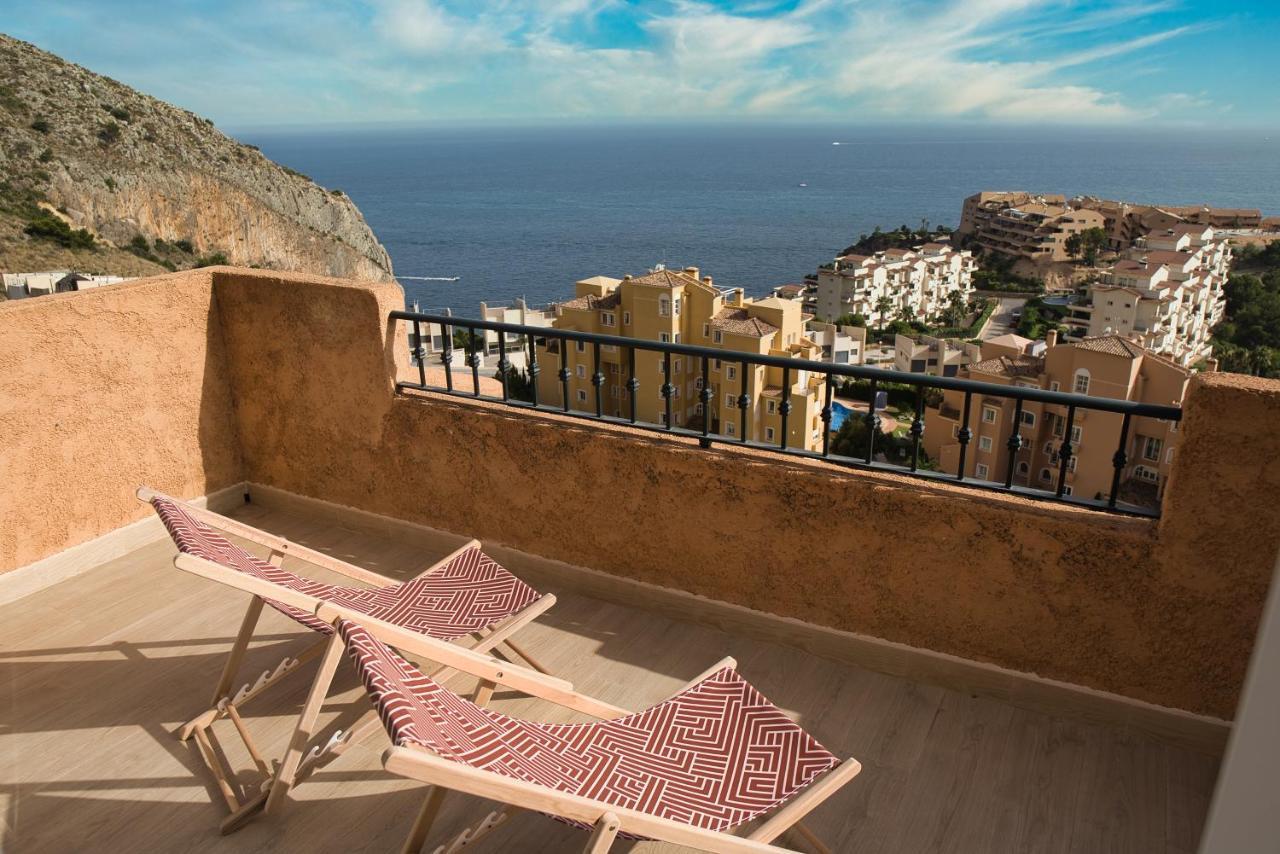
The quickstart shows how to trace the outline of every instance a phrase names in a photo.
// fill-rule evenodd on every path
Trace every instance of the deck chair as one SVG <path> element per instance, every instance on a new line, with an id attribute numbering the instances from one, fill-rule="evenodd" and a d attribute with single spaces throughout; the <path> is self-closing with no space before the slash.
<path id="1" fill-rule="evenodd" d="M 329 602 L 411 632 L 440 658 L 440 647 L 466 647 L 479 653 L 496 652 L 502 643 L 537 672 L 546 673 L 543 667 L 510 637 L 555 603 L 554 594 L 540 594 L 485 555 L 474 539 L 406 582 L 391 579 L 144 487 L 137 491 L 138 498 L 152 505 L 177 547 L 176 567 L 245 591 L 252 597 L 207 709 L 181 727 L 178 734 L 183 741 L 193 738 L 230 812 L 222 824 L 223 833 L 231 832 L 265 808 L 273 784 L 279 798 L 288 788 L 378 728 L 377 714 L 371 711 L 350 728 L 309 753 L 290 757 L 283 776 L 264 759 L 239 712 L 245 704 L 277 685 L 322 651 L 328 638 L 334 635 L 332 623 L 314 616 L 321 605 Z M 325 638 L 232 691 L 265 603 Z M 222 718 L 229 718 L 262 779 L 258 789 L 238 794 L 212 725 Z M 294 557 L 368 586 L 361 587 L 333 585 L 301 577 L 281 566 L 285 556 Z M 218 530 L 249 540 L 271 550 L 266 561 L 231 543 Z M 327 694 L 333 672 L 316 677 Z M 436 671 L 436 678 L 448 678 L 450 671 Z"/>
<path id="2" fill-rule="evenodd" d="M 837 758 L 738 675 L 733 658 L 723 660 L 667 700 L 635 714 L 589 697 L 547 676 L 495 661 L 453 659 L 457 666 L 482 680 L 473 701 L 453 693 L 399 655 L 396 650 L 430 655 L 416 638 L 393 626 L 326 606 L 317 615 L 334 621 L 337 630 L 324 657 L 335 664 L 345 646 L 392 741 L 383 763 L 390 772 L 430 784 L 430 790 L 402 851 L 421 851 L 447 789 L 498 802 L 504 806 L 435 851 L 453 851 L 470 845 L 502 823 L 514 808 L 535 811 L 591 831 L 584 852 L 607 852 L 617 838 L 657 840 L 725 854 L 787 851 L 769 843 L 793 828 L 816 852 L 830 852 L 800 821 L 857 774 L 861 767 L 856 760 Z M 483 707 L 497 683 L 601 719 L 587 724 L 544 724 L 514 718 Z M 304 743 L 323 697 L 310 697 L 305 705 L 293 743 Z M 772 812 L 743 838 L 731 831 Z"/>

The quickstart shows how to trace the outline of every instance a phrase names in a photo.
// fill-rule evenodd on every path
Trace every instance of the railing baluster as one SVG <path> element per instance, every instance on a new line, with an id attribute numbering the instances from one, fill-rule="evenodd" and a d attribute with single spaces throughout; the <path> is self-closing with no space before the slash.
<path id="1" fill-rule="evenodd" d="M 414 339 L 413 355 L 417 362 L 419 378 L 419 384 L 425 387 L 426 383 L 425 349 L 422 344 L 420 321 L 416 319 L 413 321 Z"/>
<path id="2" fill-rule="evenodd" d="M 536 409 L 540 404 L 540 398 L 538 386 L 538 376 L 541 370 L 537 360 L 537 355 L 536 351 L 537 343 L 535 335 L 528 335 L 529 350 L 530 357 L 528 371 L 533 400 L 533 404 Z"/>
<path id="3" fill-rule="evenodd" d="M 562 407 L 564 412 L 570 411 L 570 379 L 571 373 L 567 366 L 568 354 L 568 346 L 569 340 L 562 336 L 559 341 L 560 347 L 560 364 L 559 377 L 562 387 Z"/>
<path id="4" fill-rule="evenodd" d="M 473 383 L 473 393 L 475 397 L 480 397 L 480 389 L 478 368 L 479 364 L 479 357 L 475 349 L 476 333 L 475 329 L 468 327 L 466 331 L 467 337 L 466 351 L 468 364 L 471 368 Z"/>
<path id="5" fill-rule="evenodd" d="M 701 388 L 698 396 L 702 406 L 702 438 L 701 443 L 702 447 L 710 447 L 711 443 L 709 438 L 710 432 L 712 390 L 709 379 L 709 355 L 703 354 L 701 362 Z"/>
<path id="6" fill-rule="evenodd" d="M 880 428 L 880 419 L 876 411 L 877 380 L 873 378 L 870 382 L 870 390 L 868 412 L 864 418 L 868 428 L 867 444 L 865 458 L 867 465 L 872 462 L 874 453 L 875 441 Z"/>
<path id="7" fill-rule="evenodd" d="M 1022 398 L 1017 398 L 1015 406 L 1013 431 L 1007 443 L 1007 448 L 1009 452 L 1009 458 L 1006 472 L 1005 489 L 1011 489 L 1013 480 L 1017 455 L 1023 444 L 1021 433 L 1022 417 L 1024 402 Z"/>
<path id="8" fill-rule="evenodd" d="M 501 382 L 502 398 L 504 403 L 509 401 L 508 378 L 508 372 L 510 368 L 510 363 L 507 357 L 506 346 L 505 342 L 506 336 L 505 332 L 498 332 L 499 350 L 499 355 L 498 370 Z"/>
<path id="9" fill-rule="evenodd" d="M 830 426 L 832 411 L 832 395 L 833 375 L 829 373 L 826 376 L 824 399 L 824 405 L 821 411 L 821 419 L 823 424 L 822 435 L 822 455 L 827 458 L 830 453 Z"/>
<path id="10" fill-rule="evenodd" d="M 671 382 L 672 371 L 671 364 L 671 353 L 663 350 L 663 368 L 664 382 L 660 389 L 660 393 L 665 402 L 666 429 L 670 431 L 674 427 L 672 414 L 672 399 L 674 392 L 674 387 Z"/>
<path id="11" fill-rule="evenodd" d="M 442 350 L 441 359 L 445 371 L 446 383 L 446 387 L 449 391 L 453 391 L 453 382 L 451 366 L 452 356 L 452 331 L 451 327 L 441 323 L 442 339 Z"/>
<path id="12" fill-rule="evenodd" d="M 969 427 L 971 411 L 972 392 L 964 392 L 963 419 L 961 427 L 957 433 L 957 439 L 960 445 L 958 465 L 957 480 L 962 482 L 965 478 L 965 465 L 968 445 L 972 438 L 972 432 Z"/>
<path id="13" fill-rule="evenodd" d="M 597 342 L 593 342 L 594 354 L 594 372 L 592 376 L 592 382 L 595 387 L 596 409 L 596 417 L 603 417 L 603 403 L 602 390 L 605 378 L 601 370 L 601 359 L 600 344 Z"/>
<path id="14" fill-rule="evenodd" d="M 790 370 L 787 366 L 782 371 L 782 385 L 781 398 L 779 406 L 781 435 L 780 440 L 780 449 L 784 451 L 787 449 L 788 439 L 787 429 L 788 425 L 788 417 L 791 410 L 790 395 Z"/>
<path id="15" fill-rule="evenodd" d="M 918 471 L 921 441 L 924 430 L 923 414 L 926 388 L 924 384 L 917 384 L 917 390 L 915 414 L 909 432 L 912 438 L 912 456 L 910 468 L 912 472 Z"/>
<path id="16" fill-rule="evenodd" d="M 1127 462 L 1127 455 L 1126 451 L 1131 418 L 1130 414 L 1126 413 L 1123 417 L 1119 441 L 1116 452 L 1113 456 L 1113 465 L 1114 469 L 1111 489 L 1108 501 L 1108 508 L 1115 508 L 1117 503 L 1123 469 Z"/>
<path id="17" fill-rule="evenodd" d="M 749 381 L 748 370 L 751 363 L 745 360 L 741 364 L 742 373 L 740 394 L 737 399 L 737 403 L 740 413 L 739 418 L 740 442 L 745 444 L 748 440 L 747 419 L 747 411 L 751 401 L 749 394 Z M 722 370 L 724 366 L 722 362 Z"/>
<path id="18" fill-rule="evenodd" d="M 1073 448 L 1071 442 L 1071 435 L 1073 428 L 1075 412 L 1075 404 L 1068 406 L 1066 421 L 1062 444 L 1060 450 L 1060 467 L 1056 495 L 1060 499 L 1065 493 L 1069 462 L 1073 455 Z"/>
<path id="19" fill-rule="evenodd" d="M 630 423 L 635 424 L 637 421 L 637 395 L 640 385 L 636 373 L 635 348 L 628 348 L 629 374 L 627 385 L 630 395 Z"/>

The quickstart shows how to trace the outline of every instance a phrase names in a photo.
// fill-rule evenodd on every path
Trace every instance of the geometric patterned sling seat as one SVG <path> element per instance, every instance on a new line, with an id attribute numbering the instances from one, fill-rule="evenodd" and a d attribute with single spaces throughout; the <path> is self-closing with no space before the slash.
<path id="1" fill-rule="evenodd" d="M 781 804 L 838 763 L 838 759 L 729 667 L 724 668 L 669 699 L 646 710 L 617 719 L 579 724 L 546 724 L 517 719 L 477 705 L 442 687 L 356 623 L 339 619 L 338 630 L 394 745 L 423 748 L 445 759 L 561 792 L 715 831 L 729 830 Z"/>
<path id="2" fill-rule="evenodd" d="M 262 559 L 237 546 L 172 501 L 156 497 L 151 503 L 180 551 L 269 582 L 446 642 L 492 626 L 541 598 L 541 594 L 517 578 L 475 546 L 462 552 L 446 565 L 429 574 L 383 588 L 344 587 L 306 579 Z M 266 603 L 305 626 L 328 636 L 334 632 L 330 624 L 303 610 L 267 598 Z"/>

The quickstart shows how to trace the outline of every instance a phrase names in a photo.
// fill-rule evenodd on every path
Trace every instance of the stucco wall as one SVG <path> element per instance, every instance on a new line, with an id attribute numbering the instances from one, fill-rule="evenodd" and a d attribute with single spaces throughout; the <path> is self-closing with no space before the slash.
<path id="1" fill-rule="evenodd" d="M 243 479 L 221 337 L 210 309 L 213 298 L 210 274 L 198 272 L 137 281 L 87 291 L 0 303 L 0 521 L 0 572 L 10 570 L 109 532 L 147 513 L 131 494 L 140 482 L 187 497 L 200 496 Z"/>
<path id="2" fill-rule="evenodd" d="M 702 450 L 692 443 L 436 396 L 392 397 L 393 358 L 379 347 L 390 340 L 400 354 L 403 338 L 389 330 L 385 314 L 402 299 L 397 287 L 307 284 L 259 275 L 221 276 L 217 296 L 235 386 L 247 479 L 337 503 L 496 541 L 533 553 L 753 607 L 1201 713 L 1231 717 L 1280 534 L 1276 509 L 1266 503 L 1280 485 L 1279 459 L 1280 384 L 1233 377 L 1207 377 L 1192 389 L 1183 441 L 1164 522 L 1121 518 L 965 490 L 730 449 Z M 301 337 L 322 346 L 293 346 Z"/>

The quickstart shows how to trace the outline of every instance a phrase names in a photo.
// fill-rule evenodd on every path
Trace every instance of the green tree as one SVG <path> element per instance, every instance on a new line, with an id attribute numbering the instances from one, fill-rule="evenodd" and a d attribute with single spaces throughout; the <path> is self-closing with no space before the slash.
<path id="1" fill-rule="evenodd" d="M 882 296 L 875 303 L 874 308 L 877 313 L 878 325 L 878 333 L 882 333 L 885 325 L 888 314 L 892 311 L 894 304 L 892 299 L 887 296 Z"/>
<path id="2" fill-rule="evenodd" d="M 1065 247 L 1070 256 L 1082 259 L 1089 267 L 1094 265 L 1101 250 L 1105 248 L 1107 243 L 1107 233 L 1102 227 L 1093 227 L 1076 234 L 1070 235 L 1065 242 Z"/>

